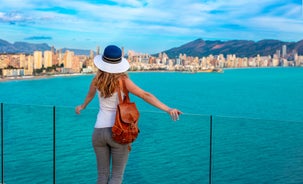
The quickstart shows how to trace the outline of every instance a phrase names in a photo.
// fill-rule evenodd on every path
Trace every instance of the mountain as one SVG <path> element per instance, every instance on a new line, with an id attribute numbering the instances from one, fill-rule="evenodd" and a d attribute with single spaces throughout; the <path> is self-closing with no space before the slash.
<path id="1" fill-rule="evenodd" d="M 179 57 L 179 54 L 185 54 L 188 56 L 198 57 L 209 56 L 210 54 L 215 55 L 223 54 L 225 56 L 229 54 L 234 54 L 238 57 L 253 57 L 258 55 L 263 56 L 273 55 L 278 50 L 282 51 L 282 46 L 286 45 L 287 49 L 287 53 L 291 53 L 295 50 L 299 55 L 303 55 L 303 40 L 296 42 L 285 42 L 278 40 L 273 40 L 267 39 L 261 40 L 257 42 L 248 40 L 237 40 L 223 41 L 217 40 L 213 41 L 198 39 L 180 46 L 163 51 L 165 53 L 171 58 Z M 24 42 L 16 42 L 12 44 L 4 40 L 0 39 L 0 53 L 19 53 L 32 54 L 36 50 L 43 51 L 47 50 L 51 50 L 51 47 L 45 43 L 40 44 L 36 44 Z M 62 52 L 65 52 L 67 50 L 73 51 L 77 55 L 89 55 L 91 50 L 78 49 L 62 48 Z"/>
<path id="2" fill-rule="evenodd" d="M 170 58 L 174 58 L 179 57 L 179 54 L 185 54 L 188 56 L 201 57 L 205 56 L 209 56 L 210 54 L 215 55 L 223 54 L 225 56 L 229 54 L 234 54 L 238 57 L 253 57 L 258 55 L 263 56 L 273 55 L 278 50 L 282 51 L 282 46 L 285 45 L 287 46 L 287 52 L 290 53 L 294 50 L 298 52 L 299 55 L 303 55 L 303 40 L 296 42 L 285 42 L 278 40 L 274 40 L 266 39 L 256 42 L 248 40 L 238 40 L 222 41 L 218 40 L 212 41 L 207 41 L 200 39 L 198 39 L 191 42 L 185 44 L 179 47 L 176 47 L 162 52 L 167 54 Z"/>
<path id="3" fill-rule="evenodd" d="M 34 51 L 42 51 L 51 50 L 51 48 L 48 44 L 44 43 L 38 44 L 23 42 L 16 42 L 12 44 L 4 40 L 0 39 L 0 53 L 12 53 L 10 54 L 16 53 L 33 54 Z M 72 51 L 77 55 L 88 55 L 90 54 L 90 50 L 76 49 L 64 48 L 63 47 L 62 52 L 64 52 L 67 50 Z"/>
<path id="4" fill-rule="evenodd" d="M 4 40 L 0 39 L 0 53 L 20 53 L 31 54 L 36 50 L 41 51 L 50 50 L 51 48 L 51 47 L 44 43 L 42 44 L 35 44 L 24 42 L 16 42 L 12 44 Z"/>

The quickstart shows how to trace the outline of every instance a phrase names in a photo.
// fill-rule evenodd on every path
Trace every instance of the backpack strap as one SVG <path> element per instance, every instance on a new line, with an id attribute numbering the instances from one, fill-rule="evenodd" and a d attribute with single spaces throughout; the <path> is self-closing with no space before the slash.
<path id="1" fill-rule="evenodd" d="M 130 101 L 129 97 L 129 93 L 125 85 L 124 77 L 122 77 L 118 79 L 119 81 L 118 90 L 119 104 L 121 104 L 124 100 L 124 102 L 128 102 Z M 121 89 L 122 89 L 123 95 L 124 93 L 124 98 L 122 98 Z"/>

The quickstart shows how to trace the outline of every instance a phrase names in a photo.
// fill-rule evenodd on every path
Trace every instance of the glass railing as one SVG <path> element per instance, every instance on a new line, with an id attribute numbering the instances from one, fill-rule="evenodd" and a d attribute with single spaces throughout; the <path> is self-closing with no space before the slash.
<path id="1" fill-rule="evenodd" d="M 178 122 L 171 121 L 167 114 L 160 112 L 149 112 L 140 110 L 139 126 L 141 131 L 137 140 L 133 143 L 125 173 L 123 184 L 150 184 L 157 183 L 161 184 L 234 183 L 276 183 L 280 184 L 303 183 L 302 173 L 303 169 L 303 122 L 291 122 L 203 115 L 183 114 Z M 1 113 L 1 130 L 2 134 L 1 155 L 2 163 L 1 171 L 2 183 L 10 184 L 39 183 L 43 184 L 52 183 L 81 183 L 86 184 L 95 183 L 97 175 L 95 157 L 91 142 L 91 137 L 97 113 L 97 109 L 88 108 L 79 115 L 74 114 L 74 108 L 68 107 L 37 106 L 25 105 L 2 104 Z"/>
<path id="2" fill-rule="evenodd" d="M 53 151 L 52 147 L 53 137 L 52 108 L 40 106 L 31 106 L 15 105 L 3 104 L 3 143 L 2 147 L 3 155 L 3 159 L 2 172 L 4 180 L 2 183 L 10 184 L 11 183 L 46 183 L 50 180 L 52 180 L 52 169 Z"/>
<path id="3" fill-rule="evenodd" d="M 214 117 L 213 138 L 213 170 L 212 177 L 213 183 L 219 184 L 228 183 L 238 184 L 249 183 L 263 183 L 286 184 L 294 184 L 303 183 L 303 146 L 303 122 L 298 122 L 276 121 L 260 119 L 235 118 L 227 117 Z"/>

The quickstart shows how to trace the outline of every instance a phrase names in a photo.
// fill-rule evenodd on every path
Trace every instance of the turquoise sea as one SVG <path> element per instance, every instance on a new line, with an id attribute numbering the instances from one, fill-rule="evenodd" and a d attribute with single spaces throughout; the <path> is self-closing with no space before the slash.
<path id="1" fill-rule="evenodd" d="M 188 184 L 209 183 L 210 131 L 212 127 L 212 170 L 211 177 L 213 183 L 253 183 L 303 184 L 303 68 L 259 68 L 257 69 L 227 69 L 222 73 L 136 72 L 129 74 L 130 78 L 143 89 L 152 93 L 162 101 L 170 106 L 179 108 L 184 113 L 177 122 L 171 121 L 168 115 L 160 111 L 134 96 L 130 98 L 136 102 L 141 113 L 139 124 L 141 132 L 137 140 L 133 145 L 125 175 L 124 184 Z M 43 79 L 0 82 L 0 101 L 3 105 L 4 135 L 4 182 L 8 184 L 41 183 L 53 183 L 53 130 L 54 109 L 55 111 L 55 126 L 56 160 L 55 164 L 56 182 L 65 184 L 78 183 L 88 184 L 95 183 L 96 173 L 95 157 L 91 145 L 91 136 L 98 107 L 96 97 L 81 115 L 74 114 L 74 107 L 83 102 L 93 75 L 54 77 Z M 213 122 L 210 128 L 210 118 Z"/>

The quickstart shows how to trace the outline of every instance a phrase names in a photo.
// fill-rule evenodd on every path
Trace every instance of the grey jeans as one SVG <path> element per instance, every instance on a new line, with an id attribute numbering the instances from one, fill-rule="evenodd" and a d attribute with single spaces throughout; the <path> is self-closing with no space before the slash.
<path id="1" fill-rule="evenodd" d="M 112 138 L 112 133 L 111 128 L 95 128 L 93 134 L 92 138 L 92 142 L 96 156 L 97 161 L 97 165 L 98 177 L 97 184 L 122 184 L 123 176 L 129 154 L 128 145 L 123 145 L 115 142 Z M 110 173 L 110 168 L 113 170 Z M 111 168 L 110 163 L 112 163 Z"/>

